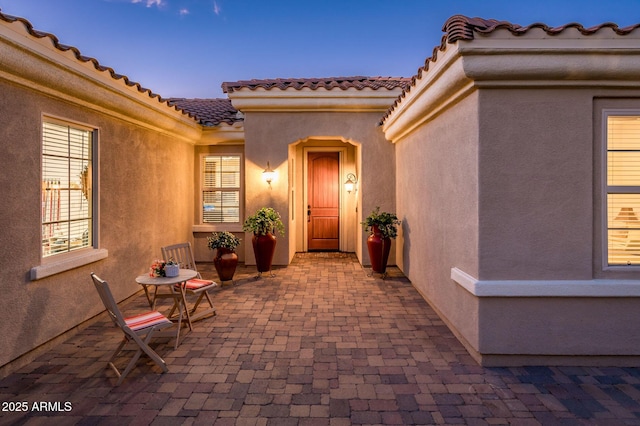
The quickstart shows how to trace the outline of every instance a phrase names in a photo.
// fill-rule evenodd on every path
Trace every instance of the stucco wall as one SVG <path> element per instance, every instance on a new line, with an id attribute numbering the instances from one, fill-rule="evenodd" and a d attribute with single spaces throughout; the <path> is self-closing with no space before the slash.
<path id="1" fill-rule="evenodd" d="M 380 113 L 349 112 L 306 112 L 294 113 L 260 112 L 246 111 L 245 116 L 245 149 L 246 215 L 252 214 L 256 210 L 264 206 L 273 207 L 280 212 L 285 223 L 289 223 L 290 215 L 289 173 L 288 168 L 289 145 L 311 137 L 325 137 L 352 141 L 360 146 L 361 164 L 358 183 L 360 204 L 358 208 L 358 222 L 378 205 L 384 210 L 395 211 L 395 153 L 393 145 L 387 141 L 377 123 L 380 118 Z M 278 238 L 274 261 L 275 265 L 288 264 L 295 251 L 295 241 L 288 238 Z M 262 180 L 262 173 L 268 162 L 278 173 L 278 177 L 272 182 L 271 189 Z M 252 248 L 247 244 L 245 256 L 247 263 L 254 262 Z M 368 253 L 360 248 L 358 254 L 363 264 L 369 264 Z M 360 240 L 361 248 L 366 237 L 359 228 L 356 238 Z"/>
<path id="2" fill-rule="evenodd" d="M 411 134 L 396 144 L 397 180 L 396 190 L 398 215 L 402 222 L 402 231 L 397 243 L 402 247 L 399 265 L 411 282 L 462 338 L 477 344 L 478 301 L 450 280 L 451 267 L 457 266 L 477 273 L 478 266 L 478 99 L 476 94 L 472 94 L 433 120 L 424 124 Z"/>
<path id="3" fill-rule="evenodd" d="M 3 296 L 0 322 L 7 325 L 0 330 L 0 366 L 70 329 L 104 310 L 89 277 L 91 270 L 110 282 L 116 300 L 122 300 L 140 290 L 133 278 L 146 271 L 154 258 L 160 258 L 160 246 L 186 240 L 190 237 L 193 212 L 193 145 L 163 133 L 59 100 L 39 94 L 27 88 L 0 81 L 0 139 L 4 148 L 0 160 L 2 191 L 4 202 L 0 210 L 4 226 L 0 238 L 5 267 L 0 268 L 0 286 Z M 40 222 L 40 174 L 41 126 L 43 114 L 87 124 L 98 128 L 100 165 L 98 190 L 100 198 L 100 247 L 108 250 L 108 257 L 98 262 L 35 281 L 29 279 L 29 269 L 40 264 L 41 227 Z"/>
<path id="4" fill-rule="evenodd" d="M 522 280 L 519 285 L 526 285 L 528 280 L 567 280 L 566 291 L 581 281 L 589 283 L 598 278 L 637 280 L 640 276 L 637 270 L 604 272 L 602 266 L 602 162 L 602 108 L 640 108 L 640 98 L 632 99 L 633 91 L 578 89 L 566 90 L 481 90 L 480 161 L 480 257 L 479 276 L 486 280 Z M 640 356 L 640 333 L 631 319 L 640 306 L 640 298 L 622 294 L 617 297 L 480 297 L 480 337 L 478 349 L 485 364 L 507 365 L 511 363 L 571 363 L 583 356 L 582 362 L 598 362 L 594 356 Z M 621 363 L 605 358 L 599 362 Z M 514 355 L 517 361 L 509 360 L 505 355 Z"/>
<path id="5" fill-rule="evenodd" d="M 638 108 L 640 101 L 616 98 L 624 93 L 613 90 L 575 89 L 569 90 L 518 89 L 486 89 L 476 91 L 396 143 L 398 212 L 403 221 L 399 264 L 414 285 L 437 311 L 478 361 L 486 365 L 566 364 L 622 364 L 633 362 L 640 353 L 640 334 L 631 319 L 638 308 L 639 298 L 630 294 L 610 290 L 608 296 L 582 296 L 570 286 L 607 286 L 592 280 L 599 278 L 611 279 L 610 286 L 616 286 L 616 279 L 637 280 L 638 271 L 601 271 L 601 171 L 602 128 L 599 123 L 603 108 Z M 503 286 L 498 297 L 484 296 L 479 293 L 487 287 L 469 289 L 452 280 L 452 268 L 457 268 L 485 283 Z M 542 294 L 549 282 L 557 283 L 559 295 Z M 517 285 L 526 286 L 527 290 L 518 290 Z M 518 291 L 529 294 L 517 296 Z"/>
<path id="6" fill-rule="evenodd" d="M 478 279 L 592 279 L 593 223 L 593 157 L 592 94 L 586 90 L 517 89 L 486 89 L 480 91 L 480 169 L 479 173 L 480 227 L 480 258 Z"/>

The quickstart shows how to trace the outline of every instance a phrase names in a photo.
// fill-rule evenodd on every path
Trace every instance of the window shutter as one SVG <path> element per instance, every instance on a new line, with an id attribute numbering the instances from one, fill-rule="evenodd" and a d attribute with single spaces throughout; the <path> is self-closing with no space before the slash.
<path id="1" fill-rule="evenodd" d="M 208 155 L 204 157 L 203 172 L 203 190 L 202 194 L 203 212 L 203 223 L 238 223 L 240 220 L 240 201 L 241 157 L 238 155 Z"/>
<path id="2" fill-rule="evenodd" d="M 91 231 L 92 227 L 91 194 L 91 165 L 92 131 L 50 122 L 43 122 L 42 165 L 42 248 L 44 257 L 92 246 Z"/>
<path id="3" fill-rule="evenodd" d="M 640 116 L 607 116 L 607 223 L 607 248 L 609 265 L 640 265 Z"/>

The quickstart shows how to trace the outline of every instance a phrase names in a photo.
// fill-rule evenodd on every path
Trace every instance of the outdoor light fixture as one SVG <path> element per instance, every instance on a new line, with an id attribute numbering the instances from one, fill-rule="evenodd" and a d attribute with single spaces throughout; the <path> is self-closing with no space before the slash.
<path id="1" fill-rule="evenodd" d="M 347 179 L 344 184 L 345 186 L 345 190 L 350 194 L 354 189 L 357 190 L 355 186 L 357 183 L 357 178 L 353 173 L 349 173 L 348 175 L 347 173 Z"/>
<path id="2" fill-rule="evenodd" d="M 262 173 L 263 179 L 271 188 L 271 183 L 272 181 L 275 177 L 275 171 L 271 169 L 269 162 L 267 162 L 267 167 Z"/>

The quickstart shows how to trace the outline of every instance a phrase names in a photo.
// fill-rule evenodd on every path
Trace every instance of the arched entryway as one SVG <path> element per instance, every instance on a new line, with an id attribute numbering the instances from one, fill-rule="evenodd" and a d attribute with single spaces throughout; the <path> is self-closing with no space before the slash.
<path id="1" fill-rule="evenodd" d="M 314 137 L 302 140 L 290 145 L 289 153 L 290 179 L 290 204 L 292 220 L 290 230 L 295 241 L 295 252 L 316 251 L 334 251 L 357 252 L 359 192 L 355 189 L 348 193 L 343 185 L 348 174 L 357 175 L 359 169 L 360 145 L 338 137 Z"/>

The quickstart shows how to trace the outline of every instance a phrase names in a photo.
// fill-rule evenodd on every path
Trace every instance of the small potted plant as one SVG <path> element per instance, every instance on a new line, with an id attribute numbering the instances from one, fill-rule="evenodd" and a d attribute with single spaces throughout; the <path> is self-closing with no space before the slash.
<path id="1" fill-rule="evenodd" d="M 397 226 L 401 223 L 398 219 L 395 213 L 381 212 L 379 205 L 374 211 L 361 222 L 364 228 L 365 232 L 371 232 L 367 240 L 367 245 L 373 271 L 378 273 L 385 274 L 391 245 L 391 239 L 397 238 Z"/>
<path id="2" fill-rule="evenodd" d="M 277 230 L 282 235 L 284 235 L 285 229 L 279 213 L 270 207 L 263 207 L 250 216 L 245 220 L 243 228 L 245 232 L 253 232 L 252 242 L 257 268 L 260 275 L 263 272 L 270 271 L 276 244 L 276 238 L 274 234 Z"/>
<path id="3" fill-rule="evenodd" d="M 209 250 L 217 250 L 213 260 L 215 268 L 221 281 L 232 281 L 236 270 L 238 262 L 238 256 L 235 250 L 240 243 L 240 239 L 230 232 L 226 231 L 220 232 L 213 232 L 211 236 L 207 237 Z"/>

